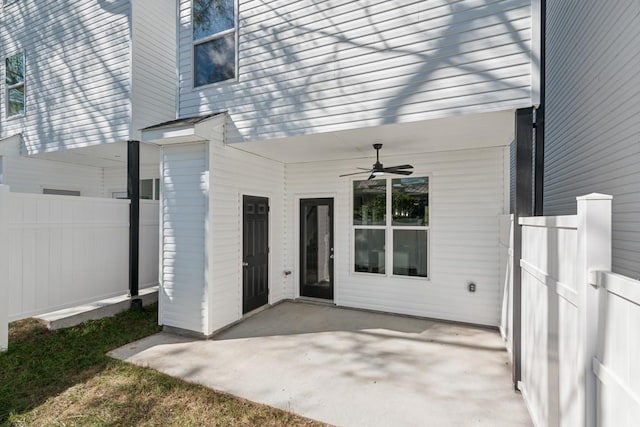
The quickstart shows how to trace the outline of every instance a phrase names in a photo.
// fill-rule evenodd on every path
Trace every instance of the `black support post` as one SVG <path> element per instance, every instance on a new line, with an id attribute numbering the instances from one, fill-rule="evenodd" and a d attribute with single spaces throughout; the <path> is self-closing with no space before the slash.
<path id="1" fill-rule="evenodd" d="M 515 147 L 515 196 L 514 219 L 513 276 L 513 344 L 513 353 L 512 378 L 516 388 L 521 378 L 521 272 L 520 263 L 522 252 L 522 229 L 519 223 L 519 217 L 533 216 L 533 107 L 516 110 L 515 136 L 516 140 Z"/>
<path id="2" fill-rule="evenodd" d="M 129 291 L 131 299 L 131 308 L 137 308 L 141 306 L 141 301 L 138 297 L 139 293 L 139 227 L 140 197 L 139 193 L 140 185 L 139 173 L 140 165 L 140 141 L 127 141 L 127 187 L 128 197 L 130 201 L 129 253 Z"/>

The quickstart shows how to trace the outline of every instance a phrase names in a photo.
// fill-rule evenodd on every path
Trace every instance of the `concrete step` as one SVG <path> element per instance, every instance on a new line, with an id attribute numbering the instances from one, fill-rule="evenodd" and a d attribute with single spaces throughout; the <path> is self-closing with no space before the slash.
<path id="1" fill-rule="evenodd" d="M 48 329 L 53 330 L 72 327 L 88 320 L 95 320 L 115 315 L 130 308 L 131 302 L 131 298 L 127 295 L 122 295 L 82 305 L 63 309 L 37 316 L 35 318 L 45 323 Z M 138 298 L 142 299 L 142 304 L 146 306 L 157 302 L 158 298 L 158 287 L 156 286 L 140 290 Z"/>

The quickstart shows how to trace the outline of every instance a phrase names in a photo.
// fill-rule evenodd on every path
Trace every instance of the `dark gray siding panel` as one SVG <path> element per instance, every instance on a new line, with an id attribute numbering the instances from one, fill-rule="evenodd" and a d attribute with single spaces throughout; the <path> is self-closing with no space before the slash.
<path id="1" fill-rule="evenodd" d="M 546 215 L 574 214 L 576 210 L 576 196 L 597 192 L 613 195 L 613 268 L 616 272 L 634 277 L 640 277 L 640 122 L 640 4 L 637 0 L 567 2 L 563 0 L 548 0 L 546 102 L 545 195 L 544 205 Z"/>

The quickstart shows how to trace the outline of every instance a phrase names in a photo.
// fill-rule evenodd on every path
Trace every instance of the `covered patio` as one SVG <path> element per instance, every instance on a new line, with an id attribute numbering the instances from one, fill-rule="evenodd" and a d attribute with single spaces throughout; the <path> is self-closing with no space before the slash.
<path id="1" fill-rule="evenodd" d="M 499 426 L 529 426 L 531 422 L 520 394 L 512 388 L 508 356 L 498 330 L 403 316 L 340 308 L 331 305 L 288 301 L 262 310 L 208 340 L 197 339 L 165 333 L 154 335 L 111 352 L 113 357 L 141 365 L 250 400 L 290 411 L 320 421 L 341 426 L 410 425 L 461 426 L 476 425 Z"/>

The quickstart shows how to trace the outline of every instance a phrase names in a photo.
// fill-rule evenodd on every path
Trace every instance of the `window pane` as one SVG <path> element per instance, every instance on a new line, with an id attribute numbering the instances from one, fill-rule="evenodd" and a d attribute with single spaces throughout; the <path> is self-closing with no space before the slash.
<path id="1" fill-rule="evenodd" d="M 159 200 L 160 198 L 160 179 L 155 179 L 154 182 L 154 200 Z"/>
<path id="2" fill-rule="evenodd" d="M 411 230 L 393 229 L 393 274 L 410 276 L 427 277 L 427 230 Z"/>
<path id="3" fill-rule="evenodd" d="M 203 85 L 231 79 L 235 77 L 235 33 L 231 33 L 221 38 L 204 43 L 195 46 L 195 86 L 199 86 Z"/>
<path id="4" fill-rule="evenodd" d="M 353 188 L 354 201 L 353 205 L 354 225 L 386 225 L 386 180 L 368 180 L 366 181 L 354 181 Z"/>
<path id="5" fill-rule="evenodd" d="M 7 116 L 24 115 L 24 86 L 8 89 L 8 109 Z"/>
<path id="6" fill-rule="evenodd" d="M 194 0 L 193 5 L 193 40 L 197 40 L 209 36 L 213 35 L 222 31 L 234 28 L 234 4 L 235 0 Z"/>
<path id="7" fill-rule="evenodd" d="M 6 84 L 10 86 L 16 84 L 24 82 L 24 53 L 19 53 L 7 58 L 6 59 Z"/>
<path id="8" fill-rule="evenodd" d="M 363 272 L 385 274 L 385 229 L 355 229 L 355 272 Z"/>
<path id="9" fill-rule="evenodd" d="M 153 180 L 151 179 L 142 179 L 144 180 L 140 180 L 140 193 L 139 195 L 140 199 L 149 200 L 153 199 Z"/>
<path id="10" fill-rule="evenodd" d="M 401 178 L 392 180 L 392 225 L 397 226 L 429 226 L 428 187 L 428 178 L 424 177 L 416 178 Z"/>

